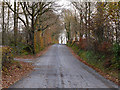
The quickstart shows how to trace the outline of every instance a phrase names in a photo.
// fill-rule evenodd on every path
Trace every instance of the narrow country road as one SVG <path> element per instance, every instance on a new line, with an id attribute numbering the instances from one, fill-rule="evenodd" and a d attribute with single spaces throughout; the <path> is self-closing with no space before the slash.
<path id="1" fill-rule="evenodd" d="M 36 60 L 35 59 L 34 65 L 36 66 L 35 71 L 34 71 L 27 76 L 10 87 L 11 88 L 118 88 L 117 85 L 116 85 L 108 80 L 107 80 L 97 73 L 92 69 L 85 65 L 74 57 L 69 50 L 65 45 L 61 45 L 55 44 L 48 50 L 48 52 Z"/>

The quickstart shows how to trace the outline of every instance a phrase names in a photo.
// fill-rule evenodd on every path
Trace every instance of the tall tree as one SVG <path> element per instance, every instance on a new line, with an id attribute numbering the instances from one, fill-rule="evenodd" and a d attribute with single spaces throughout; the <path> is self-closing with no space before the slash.
<path id="1" fill-rule="evenodd" d="M 119 44 L 120 42 L 120 0 L 118 3 L 118 24 L 119 36 Z"/>
<path id="2" fill-rule="evenodd" d="M 4 15 L 4 0 L 2 3 L 2 45 L 6 44 L 5 43 L 5 28 Z"/>
<path id="3" fill-rule="evenodd" d="M 87 33 L 88 29 L 87 25 L 88 21 L 87 19 L 88 13 L 87 14 L 88 10 L 88 5 L 86 1 L 85 3 L 85 37 L 87 38 L 88 37 Z"/>
<path id="4" fill-rule="evenodd" d="M 17 3 L 16 0 L 14 2 L 14 43 L 16 47 L 17 45 L 17 33 L 18 25 L 17 18 L 18 20 L 17 15 L 17 10 L 16 6 L 17 8 L 16 3 Z"/>
<path id="5" fill-rule="evenodd" d="M 92 3 L 88 2 L 89 11 L 88 16 L 88 27 L 89 25 L 88 32 L 88 40 L 90 40 L 90 25 L 91 27 L 90 22 L 91 10 L 91 4 Z"/>
<path id="6" fill-rule="evenodd" d="M 26 29 L 29 28 L 29 39 L 30 37 L 29 41 L 30 39 L 29 44 L 30 45 L 33 55 L 35 53 L 34 48 L 34 32 L 37 31 L 35 27 L 39 18 L 41 18 L 42 15 L 49 11 L 53 9 L 53 6 L 54 2 L 20 2 L 20 4 L 22 8 L 22 11 L 24 11 L 20 13 L 16 13 L 16 9 L 14 6 L 14 10 L 12 7 L 7 1 L 6 3 L 10 9 L 14 12 L 15 15 L 17 15 L 17 18 L 22 21 L 26 28 Z M 25 16 L 25 19 L 22 18 L 21 14 Z M 48 24 L 45 28 L 45 29 L 49 27 L 49 26 Z M 13 5 L 15 6 L 15 4 Z M 29 22 L 30 20 L 30 24 Z"/>

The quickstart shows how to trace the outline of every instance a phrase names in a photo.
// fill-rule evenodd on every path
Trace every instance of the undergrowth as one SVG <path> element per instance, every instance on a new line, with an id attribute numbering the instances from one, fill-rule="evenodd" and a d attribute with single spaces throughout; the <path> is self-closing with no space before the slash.
<path id="1" fill-rule="evenodd" d="M 67 46 L 71 47 L 76 54 L 80 56 L 81 59 L 85 61 L 89 64 L 97 68 L 98 68 L 105 73 L 109 74 L 114 77 L 117 78 L 118 78 L 119 75 L 120 77 L 120 72 L 118 72 L 120 68 L 120 64 L 119 66 L 120 60 L 120 56 L 119 54 L 120 50 L 120 46 L 118 44 L 114 44 L 112 48 L 111 46 L 112 53 L 111 55 L 103 53 L 104 52 L 96 52 L 93 50 L 88 50 L 80 49 L 79 45 L 75 44 L 75 43 L 73 44 L 67 43 Z"/>

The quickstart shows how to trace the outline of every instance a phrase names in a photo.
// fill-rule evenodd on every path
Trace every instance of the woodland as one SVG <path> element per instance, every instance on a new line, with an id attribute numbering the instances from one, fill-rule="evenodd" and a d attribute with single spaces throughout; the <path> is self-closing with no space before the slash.
<path id="1" fill-rule="evenodd" d="M 16 1 L 12 2 L 8 2 L 2 1 L 4 2 L 0 2 L 0 35 L 2 36 L 0 40 L 1 45 L 0 50 L 1 56 L 1 60 L 2 65 L 0 65 L 2 68 L 3 73 L 4 71 L 4 75 L 8 75 L 7 73 L 11 70 L 10 67 L 17 61 L 14 61 L 14 57 L 20 56 L 20 57 L 24 56 L 28 57 L 30 55 L 34 56 L 42 51 L 47 47 L 53 44 L 58 44 L 59 42 L 59 38 L 62 32 L 64 32 L 66 36 L 66 38 L 67 46 L 72 48 L 75 53 L 83 60 L 87 62 L 89 64 L 99 69 L 106 74 L 109 78 L 118 83 L 120 74 L 119 72 L 120 70 L 120 2 L 71 2 L 73 9 L 72 9 L 60 8 L 61 6 L 54 2 L 20 2 Z M 18 61 L 17 63 L 17 67 L 19 68 L 21 67 Z M 61 9 L 61 12 L 57 12 L 60 10 L 58 9 Z"/>

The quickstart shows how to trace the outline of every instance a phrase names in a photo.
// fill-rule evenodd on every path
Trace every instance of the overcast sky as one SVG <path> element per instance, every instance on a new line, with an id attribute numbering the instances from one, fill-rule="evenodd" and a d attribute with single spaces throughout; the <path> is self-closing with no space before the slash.
<path id="1" fill-rule="evenodd" d="M 62 8 L 67 8 L 67 9 L 71 8 L 70 5 L 71 7 L 70 2 L 71 1 L 65 0 L 60 0 L 56 2 L 58 3 L 58 4 L 62 6 Z"/>

